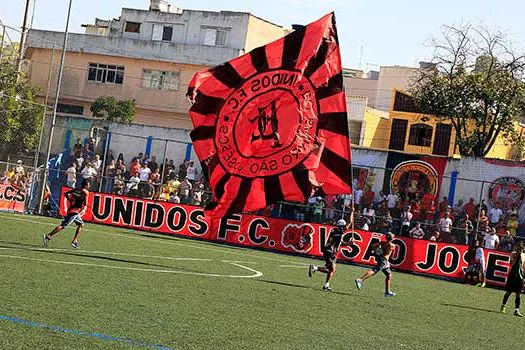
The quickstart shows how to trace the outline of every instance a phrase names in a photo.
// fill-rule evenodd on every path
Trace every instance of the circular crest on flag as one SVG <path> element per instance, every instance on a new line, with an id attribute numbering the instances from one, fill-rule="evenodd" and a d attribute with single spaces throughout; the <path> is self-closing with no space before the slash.
<path id="1" fill-rule="evenodd" d="M 249 178 L 271 176 L 288 171 L 304 160 L 312 150 L 316 141 L 318 108 L 315 96 L 315 89 L 311 82 L 298 71 L 279 69 L 256 74 L 248 79 L 226 99 L 218 115 L 214 142 L 222 165 L 229 173 Z"/>
<path id="2" fill-rule="evenodd" d="M 516 177 L 501 177 L 494 180 L 490 185 L 488 197 L 492 206 L 498 204 L 502 206 L 502 209 L 507 210 L 514 207 L 519 208 L 522 206 L 525 198 L 525 183 Z"/>
<path id="3" fill-rule="evenodd" d="M 414 198 L 422 198 L 425 194 L 429 194 L 435 197 L 438 195 L 438 174 L 435 168 L 429 163 L 422 161 L 415 160 L 413 161 L 406 161 L 398 164 L 392 173 L 390 181 L 391 190 L 395 193 L 405 193 Z"/>

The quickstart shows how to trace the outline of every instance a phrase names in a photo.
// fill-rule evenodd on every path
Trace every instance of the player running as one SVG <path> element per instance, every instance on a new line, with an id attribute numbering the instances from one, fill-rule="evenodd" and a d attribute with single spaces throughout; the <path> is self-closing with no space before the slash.
<path id="1" fill-rule="evenodd" d="M 316 271 L 322 272 L 327 274 L 325 283 L 323 287 L 323 291 L 331 292 L 330 281 L 335 273 L 336 269 L 336 264 L 337 256 L 340 246 L 345 245 L 349 245 L 351 241 L 347 243 L 342 242 L 342 238 L 347 225 L 345 219 L 339 219 L 336 224 L 336 228 L 332 229 L 328 240 L 322 250 L 325 261 L 325 267 L 319 267 L 312 265 L 309 266 L 308 275 L 311 278 Z"/>
<path id="2" fill-rule="evenodd" d="M 65 193 L 64 196 L 67 200 L 68 203 L 67 214 L 60 225 L 54 228 L 53 231 L 48 234 L 44 234 L 43 241 L 44 246 L 47 247 L 49 242 L 53 237 L 53 236 L 67 227 L 74 221 L 77 226 L 76 233 L 70 246 L 78 250 L 79 246 L 78 240 L 84 223 L 82 217 L 86 211 L 89 194 L 89 190 L 91 186 L 91 181 L 88 179 L 84 179 L 81 184 L 81 188 L 72 190 Z"/>
<path id="3" fill-rule="evenodd" d="M 362 289 L 364 281 L 373 276 L 377 273 L 381 271 L 385 274 L 385 297 L 393 297 L 397 295 L 390 290 L 391 284 L 392 274 L 389 259 L 393 252 L 395 247 L 392 242 L 394 238 L 393 234 L 389 232 L 386 235 L 386 242 L 377 243 L 373 247 L 377 264 L 372 270 L 368 271 L 363 275 L 361 279 L 356 279 L 355 283 L 358 290 Z"/>
<path id="4" fill-rule="evenodd" d="M 520 243 L 516 245 L 514 252 L 512 252 L 510 263 L 510 270 L 508 275 L 506 284 L 505 288 L 506 292 L 504 296 L 500 311 L 502 313 L 506 313 L 506 305 L 509 298 L 512 293 L 515 293 L 515 305 L 514 316 L 523 317 L 519 310 L 520 306 L 520 298 L 522 290 L 524 285 L 525 275 L 525 256 L 523 243 Z"/>

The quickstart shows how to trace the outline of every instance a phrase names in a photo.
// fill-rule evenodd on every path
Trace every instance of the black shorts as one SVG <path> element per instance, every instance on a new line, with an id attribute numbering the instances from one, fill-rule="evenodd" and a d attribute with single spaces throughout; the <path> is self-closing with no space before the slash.
<path id="1" fill-rule="evenodd" d="M 330 270 L 332 270 L 335 268 L 336 262 L 336 254 L 334 254 L 331 252 L 323 252 L 323 254 L 325 261 L 325 267 Z"/>
<path id="2" fill-rule="evenodd" d="M 374 273 L 383 272 L 385 276 L 390 276 L 391 274 L 391 270 L 389 261 L 381 257 L 376 257 L 377 264 L 376 265 L 372 270 Z"/>
<path id="3" fill-rule="evenodd" d="M 509 276 L 506 283 L 505 290 L 508 292 L 517 293 L 521 293 L 524 285 L 524 280 L 510 276 Z"/>

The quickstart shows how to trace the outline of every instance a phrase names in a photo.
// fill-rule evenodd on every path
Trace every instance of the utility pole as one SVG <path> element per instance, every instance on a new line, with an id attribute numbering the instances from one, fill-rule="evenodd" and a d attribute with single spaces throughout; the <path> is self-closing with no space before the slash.
<path id="1" fill-rule="evenodd" d="M 52 118 L 48 141 L 47 149 L 44 166 L 44 174 L 42 183 L 42 187 L 40 201 L 40 205 L 39 207 L 41 211 L 48 177 L 49 173 L 49 161 L 50 157 L 53 138 L 54 130 L 56 122 L 57 107 L 59 99 L 62 78 L 68 39 L 68 31 L 70 19 L 72 3 L 73 0 L 69 0 L 69 4 L 64 35 L 61 58 L 58 74 L 58 78 L 56 86 L 55 100 L 54 102 Z"/>
<path id="2" fill-rule="evenodd" d="M 29 11 L 31 0 L 26 0 L 26 2 L 23 21 L 22 28 L 21 38 L 19 46 L 17 62 L 17 70 L 19 74 L 20 74 L 23 57 L 24 49 L 26 41 L 28 28 L 28 23 Z"/>

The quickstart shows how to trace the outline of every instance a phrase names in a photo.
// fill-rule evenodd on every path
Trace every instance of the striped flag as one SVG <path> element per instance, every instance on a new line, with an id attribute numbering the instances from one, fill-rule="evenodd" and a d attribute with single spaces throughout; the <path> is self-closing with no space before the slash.
<path id="1" fill-rule="evenodd" d="M 332 13 L 278 40 L 209 70 L 195 74 L 188 88 L 188 97 L 192 103 L 190 114 L 194 127 L 191 137 L 204 172 L 212 188 L 214 201 L 208 209 L 212 209 L 214 215 L 222 216 L 237 212 L 252 212 L 283 200 L 304 202 L 313 194 L 330 194 L 351 193 L 350 167 L 351 160 L 345 95 L 343 85 L 342 66 L 334 14 Z"/>

